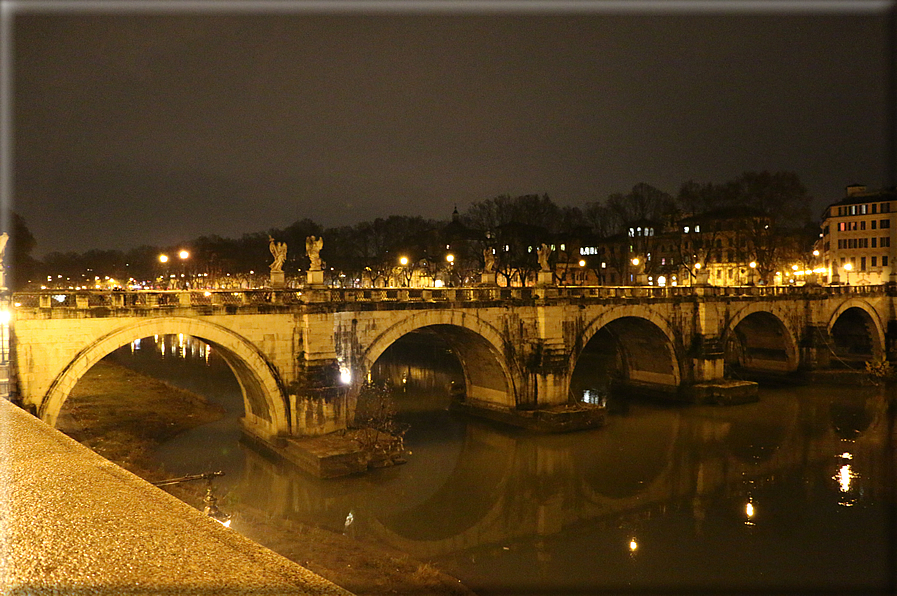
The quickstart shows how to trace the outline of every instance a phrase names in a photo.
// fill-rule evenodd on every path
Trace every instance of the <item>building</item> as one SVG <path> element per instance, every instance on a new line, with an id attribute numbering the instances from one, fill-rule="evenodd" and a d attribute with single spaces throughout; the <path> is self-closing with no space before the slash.
<path id="1" fill-rule="evenodd" d="M 897 271 L 894 264 L 896 243 L 893 237 L 896 226 L 894 221 L 897 216 L 897 193 L 894 188 L 874 191 L 870 191 L 863 185 L 854 184 L 847 187 L 845 198 L 829 206 L 823 214 L 820 259 L 826 281 L 831 283 L 858 284 L 880 284 L 897 280 Z"/>

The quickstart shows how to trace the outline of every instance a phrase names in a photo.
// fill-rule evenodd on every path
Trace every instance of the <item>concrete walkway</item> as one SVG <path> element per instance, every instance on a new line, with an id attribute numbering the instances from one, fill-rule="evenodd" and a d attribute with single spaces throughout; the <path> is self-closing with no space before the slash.
<path id="1" fill-rule="evenodd" d="M 149 595 L 352 595 L 317 575 L 226 528 L 181 501 L 106 460 L 1 398 L 0 403 L 0 594 Z"/>

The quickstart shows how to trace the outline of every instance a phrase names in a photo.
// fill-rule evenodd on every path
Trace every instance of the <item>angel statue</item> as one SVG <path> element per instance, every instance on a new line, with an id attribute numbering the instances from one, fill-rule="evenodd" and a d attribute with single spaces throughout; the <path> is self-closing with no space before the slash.
<path id="1" fill-rule="evenodd" d="M 551 251 L 544 242 L 542 243 L 540 248 L 537 249 L 538 260 L 540 265 L 541 271 L 545 272 L 552 271 L 548 263 L 548 259 L 551 253 Z"/>
<path id="2" fill-rule="evenodd" d="M 270 266 L 271 272 L 282 272 L 282 266 L 286 260 L 287 250 L 287 245 L 285 242 L 277 243 L 272 236 L 269 235 L 269 249 L 274 258 L 274 262 Z"/>
<path id="3" fill-rule="evenodd" d="M 483 249 L 484 263 L 484 272 L 491 273 L 495 271 L 495 256 L 492 248 L 487 248 Z"/>
<path id="4" fill-rule="evenodd" d="M 322 269 L 321 260 L 319 254 L 323 246 L 323 238 L 317 238 L 313 235 L 306 238 L 306 247 L 307 255 L 310 261 L 310 271 L 318 271 Z"/>

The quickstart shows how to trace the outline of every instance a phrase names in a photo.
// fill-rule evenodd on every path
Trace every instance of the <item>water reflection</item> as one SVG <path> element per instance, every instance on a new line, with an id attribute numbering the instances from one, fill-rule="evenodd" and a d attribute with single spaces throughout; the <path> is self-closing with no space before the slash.
<path id="1" fill-rule="evenodd" d="M 447 410 L 451 384 L 463 379 L 463 371 L 444 345 L 415 343 L 415 339 L 383 357 L 371 375 L 395 386 L 403 420 L 409 422 L 407 464 L 362 476 L 322 481 L 245 448 L 225 432 L 208 427 L 186 433 L 159 452 L 167 465 L 196 465 L 228 454 L 227 499 L 279 517 L 313 523 L 400 549 L 414 557 L 434 561 L 481 594 L 542 590 L 551 593 L 605 590 L 807 590 L 885 592 L 892 578 L 889 546 L 891 534 L 887 421 L 884 393 L 872 387 L 810 387 L 762 389 L 760 402 L 732 407 L 683 406 L 636 399 L 608 403 L 611 415 L 605 428 L 564 435 L 538 435 L 455 416 Z M 178 358 L 200 364 L 204 377 L 218 364 L 214 353 L 177 349 Z M 242 404 L 238 397 L 209 396 L 230 401 L 238 417 Z M 601 389 L 601 380 L 580 379 L 584 387 Z M 157 349 L 149 351 L 172 360 L 170 348 Z"/>

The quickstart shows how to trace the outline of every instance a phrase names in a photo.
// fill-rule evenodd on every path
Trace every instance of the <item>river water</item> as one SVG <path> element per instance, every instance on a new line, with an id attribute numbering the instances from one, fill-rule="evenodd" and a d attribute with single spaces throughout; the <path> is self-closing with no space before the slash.
<path id="1" fill-rule="evenodd" d="M 406 424 L 407 464 L 355 477 L 321 480 L 267 458 L 241 443 L 238 421 L 244 410 L 237 381 L 212 349 L 189 337 L 146 338 L 109 356 L 118 362 L 204 395 L 228 409 L 225 419 L 187 432 L 161 447 L 157 455 L 172 476 L 224 469 L 216 484 L 222 510 L 240 503 L 271 515 L 318 525 L 406 552 L 415 559 L 432 562 L 479 594 L 729 593 L 876 594 L 895 593 L 895 527 L 889 414 L 882 389 L 866 385 L 761 387 L 759 402 L 731 407 L 693 406 L 610 396 L 608 424 L 601 429 L 561 435 L 539 435 L 449 413 L 449 383 L 460 380 L 461 368 L 444 345 L 406 341 L 385 352 L 373 375 L 394 385 L 400 423 Z M 595 380 L 584 385 L 601 390 L 600 366 L 595 365 Z"/>

